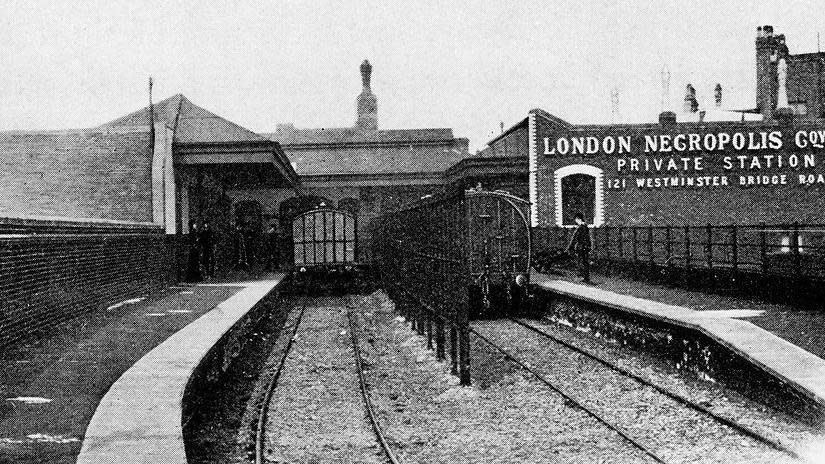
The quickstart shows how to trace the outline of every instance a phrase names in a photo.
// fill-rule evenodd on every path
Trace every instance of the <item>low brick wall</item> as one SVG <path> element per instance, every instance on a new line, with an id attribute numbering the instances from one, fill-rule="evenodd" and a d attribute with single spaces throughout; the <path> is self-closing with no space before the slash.
<path id="1" fill-rule="evenodd" d="M 73 221 L 0 218 L 0 347 L 4 346 L 86 312 L 102 310 L 117 302 L 151 292 L 178 280 L 180 241 L 174 236 L 167 236 L 158 225 L 105 221 Z"/>

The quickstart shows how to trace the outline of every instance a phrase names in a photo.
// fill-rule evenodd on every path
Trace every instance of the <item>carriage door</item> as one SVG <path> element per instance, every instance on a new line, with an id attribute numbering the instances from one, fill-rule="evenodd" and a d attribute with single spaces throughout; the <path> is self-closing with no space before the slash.
<path id="1" fill-rule="evenodd" d="M 518 274 L 529 275 L 530 265 L 530 250 L 529 203 L 514 196 L 492 192 L 466 193 L 468 219 L 469 265 L 471 274 L 476 282 L 478 298 L 475 303 L 471 302 L 471 314 L 475 317 L 496 317 L 502 312 L 507 312 L 512 305 L 512 286 Z"/>
<path id="2" fill-rule="evenodd" d="M 324 208 L 308 211 L 294 218 L 292 224 L 293 232 L 294 266 L 342 265 L 354 264 L 356 257 L 357 241 L 355 216 L 345 211 Z"/>

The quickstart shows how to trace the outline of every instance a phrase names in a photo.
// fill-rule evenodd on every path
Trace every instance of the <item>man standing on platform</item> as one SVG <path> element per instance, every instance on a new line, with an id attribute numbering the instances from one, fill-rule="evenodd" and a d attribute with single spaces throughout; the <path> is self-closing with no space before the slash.
<path id="1" fill-rule="evenodd" d="M 200 242 L 202 253 L 202 257 L 203 271 L 206 278 L 210 278 L 214 276 L 213 240 L 214 235 L 208 220 L 204 220 L 200 234 Z"/>
<path id="2" fill-rule="evenodd" d="M 243 228 L 240 224 L 236 224 L 234 230 L 234 245 L 235 263 L 234 270 L 249 272 L 250 270 L 247 251 L 246 237 Z"/>
<path id="3" fill-rule="evenodd" d="M 278 257 L 279 252 L 278 247 L 278 234 L 276 225 L 273 221 L 270 225 L 266 233 L 266 251 L 267 255 L 266 270 L 269 271 L 277 270 L 279 268 Z"/>
<path id="4" fill-rule="evenodd" d="M 189 223 L 188 243 L 189 248 L 186 272 L 186 281 L 191 282 L 199 282 L 202 280 L 201 267 L 201 250 L 200 233 L 199 233 L 196 221 L 192 220 Z"/>
<path id="5" fill-rule="evenodd" d="M 568 253 L 574 252 L 576 255 L 579 273 L 583 283 L 591 284 L 589 265 L 590 265 L 589 258 L 590 251 L 592 246 L 588 227 L 584 220 L 583 214 L 579 212 L 575 214 L 574 219 L 577 225 L 575 231 L 567 248 Z"/>

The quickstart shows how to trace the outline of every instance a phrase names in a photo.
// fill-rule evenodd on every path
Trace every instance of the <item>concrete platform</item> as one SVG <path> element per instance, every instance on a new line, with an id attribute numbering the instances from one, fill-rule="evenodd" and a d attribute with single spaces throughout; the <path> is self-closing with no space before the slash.
<path id="1" fill-rule="evenodd" d="M 740 314 L 736 312 L 725 314 L 718 311 L 699 311 L 681 306 L 676 306 L 604 290 L 597 287 L 556 279 L 536 272 L 531 279 L 533 284 L 555 293 L 644 317 L 698 331 L 739 354 L 745 359 L 787 384 L 825 408 L 825 360 L 752 323 L 735 318 L 735 316 L 748 317 L 748 313 Z"/>
<path id="2" fill-rule="evenodd" d="M 225 333 L 277 285 L 284 276 L 278 275 L 268 280 L 224 284 L 243 287 L 240 291 L 176 333 L 143 357 L 124 373 L 112 386 L 100 402 L 86 430 L 85 438 L 77 462 L 81 464 L 120 463 L 186 463 L 181 423 L 183 394 L 189 378 L 209 351 Z"/>

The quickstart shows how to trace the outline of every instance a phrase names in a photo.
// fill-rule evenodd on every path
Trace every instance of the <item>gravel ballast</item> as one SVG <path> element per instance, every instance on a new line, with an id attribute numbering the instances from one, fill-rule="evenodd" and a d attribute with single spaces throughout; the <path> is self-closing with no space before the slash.
<path id="1" fill-rule="evenodd" d="M 408 322 L 396 314 L 393 302 L 381 291 L 368 296 L 312 298 L 269 406 L 267 462 L 387 462 L 367 419 L 358 386 L 346 312 L 352 308 L 368 388 L 378 420 L 390 445 L 402 463 L 632 463 L 653 461 L 612 430 L 590 417 L 476 337 L 471 337 L 473 386 L 462 387 L 450 372 L 449 360 L 439 361 L 426 346 L 426 339 L 411 330 Z M 473 326 L 502 345 L 606 417 L 649 444 L 669 462 L 794 462 L 788 456 L 720 424 L 614 372 L 531 333 L 524 328 L 505 321 L 477 321 Z M 708 382 L 688 382 L 676 372 L 588 334 L 547 322 L 537 323 L 545 330 L 607 358 L 619 361 L 624 367 L 664 385 L 784 442 L 813 443 L 820 437 L 813 430 L 777 412 L 743 399 Z"/>
<path id="2" fill-rule="evenodd" d="M 402 462 L 429 463 L 526 463 L 593 462 L 606 463 L 651 462 L 648 458 L 628 445 L 617 435 L 580 411 L 570 407 L 564 399 L 519 370 L 513 370 L 483 388 L 458 386 L 456 377 L 449 374 L 449 364 L 436 360 L 431 351 L 426 350 L 426 340 L 410 330 L 408 324 L 394 314 L 392 304 L 382 292 L 352 301 L 360 314 L 359 322 L 360 342 L 369 368 L 366 372 L 371 393 L 381 425 Z"/>
<path id="3" fill-rule="evenodd" d="M 372 430 L 365 418 L 364 406 L 360 395 L 352 345 L 349 337 L 345 303 L 343 298 L 317 298 L 310 300 L 270 403 L 266 431 L 269 443 L 264 456 L 271 463 L 301 463 L 326 462 L 355 463 L 381 463 L 385 462 Z"/>
<path id="4" fill-rule="evenodd" d="M 552 382 L 560 386 L 613 423 L 621 426 L 669 462 L 795 462 L 789 456 L 756 441 L 643 385 L 510 321 L 478 321 L 473 326 L 491 340 L 503 346 Z M 740 398 L 735 401 L 729 400 L 728 393 L 710 383 L 689 383 L 677 380 L 680 375 L 674 370 L 669 372 L 655 371 L 639 361 L 623 365 L 640 375 L 711 408 L 717 412 L 746 424 L 771 437 L 780 438 L 783 442 L 812 443 L 817 438 L 803 426 L 757 404 Z M 550 332 L 566 332 L 561 338 L 594 352 L 592 336 L 541 324 L 541 328 Z"/>

